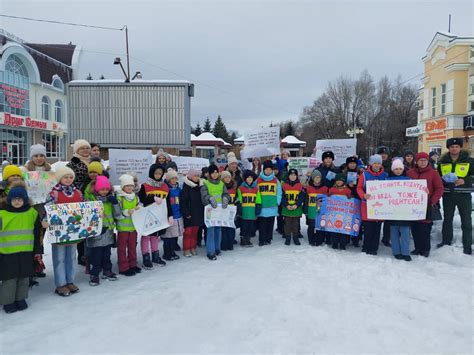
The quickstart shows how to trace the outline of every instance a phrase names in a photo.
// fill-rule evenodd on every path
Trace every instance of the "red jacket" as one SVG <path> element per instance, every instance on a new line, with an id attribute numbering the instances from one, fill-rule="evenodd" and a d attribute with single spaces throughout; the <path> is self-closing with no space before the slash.
<path id="1" fill-rule="evenodd" d="M 329 189 L 329 193 L 328 194 L 329 196 L 334 195 L 340 195 L 348 197 L 346 198 L 351 198 L 352 196 L 352 190 L 347 187 L 343 187 L 342 189 L 340 189 L 334 186 Z"/>
<path id="2" fill-rule="evenodd" d="M 437 204 L 442 196 L 444 191 L 443 183 L 441 178 L 437 171 L 433 169 L 429 164 L 427 167 L 422 169 L 417 167 L 411 169 L 407 172 L 407 176 L 413 179 L 425 179 L 427 182 L 427 187 L 429 192 L 428 197 L 428 206 Z M 423 222 L 431 222 L 427 220 L 422 221 Z"/>
<path id="3" fill-rule="evenodd" d="M 357 193 L 361 200 L 361 217 L 363 221 L 368 221 L 367 204 L 365 198 L 366 188 L 365 183 L 366 185 L 366 176 L 369 176 L 373 180 L 385 180 L 387 175 L 383 168 L 378 172 L 372 171 L 370 165 L 365 172 L 361 174 L 358 180 L 357 185 Z M 380 220 L 369 220 L 372 221 L 382 221 Z"/>

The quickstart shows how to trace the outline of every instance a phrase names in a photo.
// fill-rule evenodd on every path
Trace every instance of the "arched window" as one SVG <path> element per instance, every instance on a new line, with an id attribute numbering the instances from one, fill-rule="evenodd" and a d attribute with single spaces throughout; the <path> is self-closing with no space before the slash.
<path id="1" fill-rule="evenodd" d="M 13 73 L 21 75 L 27 78 L 28 78 L 28 72 L 26 68 L 26 67 L 22 61 L 17 55 L 13 54 L 8 57 L 6 62 L 5 65 L 5 70 Z"/>
<path id="2" fill-rule="evenodd" d="M 3 94 L 2 102 L 0 106 L 1 111 L 7 112 L 18 115 L 25 116 L 29 116 L 29 96 L 27 92 L 25 94 L 24 90 L 29 90 L 29 80 L 27 68 L 20 56 L 13 54 L 6 57 L 5 67 L 5 71 L 3 74 L 2 84 L 16 88 L 12 90 L 22 89 L 16 92 L 14 98 L 11 94 L 9 100 L 7 100 L 5 91 Z"/>
<path id="3" fill-rule="evenodd" d="M 49 120 L 50 118 L 49 114 L 50 108 L 50 100 L 47 96 L 43 96 L 42 98 L 41 105 L 42 119 L 45 120 Z"/>
<path id="4" fill-rule="evenodd" d="M 61 100 L 56 100 L 55 103 L 55 121 L 58 122 L 63 122 L 63 105 Z"/>
<path id="5" fill-rule="evenodd" d="M 60 77 L 56 74 L 53 76 L 52 85 L 52 86 L 63 91 L 64 91 L 64 85 Z"/>

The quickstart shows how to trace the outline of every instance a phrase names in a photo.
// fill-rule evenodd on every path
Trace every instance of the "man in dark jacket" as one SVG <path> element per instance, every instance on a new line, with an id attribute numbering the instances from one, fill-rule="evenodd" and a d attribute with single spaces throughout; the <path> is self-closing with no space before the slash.
<path id="1" fill-rule="evenodd" d="M 441 157 L 438 166 L 438 171 L 442 177 L 445 188 L 445 192 L 443 195 L 443 204 L 444 218 L 442 230 L 442 242 L 437 246 L 451 245 L 453 237 L 453 219 L 456 206 L 458 208 L 461 220 L 462 236 L 464 253 L 468 255 L 472 255 L 472 207 L 471 194 L 473 190 L 474 160 L 469 157 L 468 151 L 462 150 L 463 142 L 463 138 L 451 138 L 447 140 L 447 147 L 449 151 Z"/>

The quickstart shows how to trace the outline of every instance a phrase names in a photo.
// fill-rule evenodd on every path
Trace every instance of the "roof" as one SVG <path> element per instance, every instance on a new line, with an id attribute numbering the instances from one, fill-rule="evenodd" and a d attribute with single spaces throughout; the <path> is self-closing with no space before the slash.
<path id="1" fill-rule="evenodd" d="M 195 145 L 209 145 L 228 146 L 230 147 L 231 145 L 223 140 L 223 139 L 215 137 L 212 133 L 208 132 L 205 132 L 200 135 L 196 137 L 192 135 L 191 138 L 191 143 Z"/>
<path id="2" fill-rule="evenodd" d="M 64 64 L 71 66 L 72 64 L 72 59 L 74 51 L 77 46 L 70 44 L 45 44 L 29 43 L 25 43 L 25 45 L 51 57 Z"/>
<path id="3" fill-rule="evenodd" d="M 436 48 L 438 43 L 447 48 L 449 46 L 458 44 L 465 45 L 470 45 L 474 44 L 474 36 L 458 36 L 452 33 L 444 31 L 437 31 L 430 42 L 426 50 L 426 54 L 422 59 L 424 60 L 430 58 Z"/>
<path id="4" fill-rule="evenodd" d="M 240 137 L 239 137 L 235 139 L 234 140 L 234 144 L 237 143 L 241 143 L 243 144 L 245 140 L 245 138 L 246 137 L 242 136 Z"/>
<path id="5" fill-rule="evenodd" d="M 137 85 L 168 86 L 172 85 L 173 86 L 194 85 L 190 82 L 185 80 L 152 80 L 134 79 L 129 83 L 125 83 L 125 79 L 100 79 L 96 80 L 74 80 L 69 82 L 69 86 L 96 86 L 125 85 Z"/>
<path id="6" fill-rule="evenodd" d="M 306 145 L 306 141 L 302 141 L 295 137 L 296 136 L 290 135 L 282 139 L 281 143 L 285 144 L 296 145 Z"/>

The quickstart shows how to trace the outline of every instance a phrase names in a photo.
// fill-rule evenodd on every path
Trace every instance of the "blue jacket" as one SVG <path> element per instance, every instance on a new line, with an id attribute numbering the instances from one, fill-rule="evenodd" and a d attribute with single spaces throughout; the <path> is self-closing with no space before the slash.
<path id="1" fill-rule="evenodd" d="M 277 217 L 278 215 L 278 207 L 269 207 L 267 208 L 262 208 L 260 212 L 259 217 Z M 282 188 L 280 183 L 278 183 L 277 186 L 277 202 L 279 206 L 281 204 L 282 196 Z M 270 181 L 275 178 L 273 171 L 269 176 L 265 175 L 263 171 L 262 171 L 259 176 L 262 180 L 266 181 Z"/>
<path id="2" fill-rule="evenodd" d="M 173 186 L 167 182 L 166 182 L 169 187 L 169 193 L 167 198 L 169 201 L 171 207 L 172 213 L 174 219 L 178 219 L 182 217 L 182 215 L 179 203 L 181 189 L 178 184 L 175 186 Z"/>

